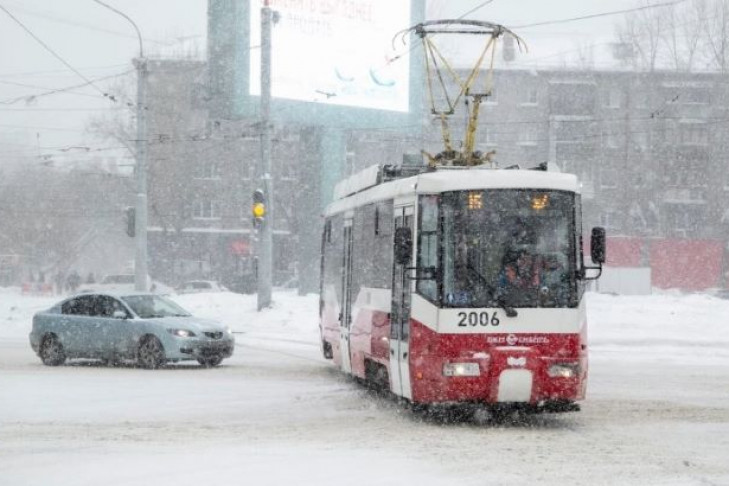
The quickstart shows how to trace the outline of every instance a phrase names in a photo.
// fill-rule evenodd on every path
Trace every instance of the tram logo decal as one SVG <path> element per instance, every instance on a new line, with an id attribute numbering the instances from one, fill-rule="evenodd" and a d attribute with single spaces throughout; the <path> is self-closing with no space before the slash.
<path id="1" fill-rule="evenodd" d="M 513 334 L 507 335 L 487 336 L 486 339 L 487 344 L 492 345 L 503 345 L 505 344 L 510 346 L 521 345 L 534 345 L 549 344 L 549 338 L 546 336 L 520 336 Z"/>

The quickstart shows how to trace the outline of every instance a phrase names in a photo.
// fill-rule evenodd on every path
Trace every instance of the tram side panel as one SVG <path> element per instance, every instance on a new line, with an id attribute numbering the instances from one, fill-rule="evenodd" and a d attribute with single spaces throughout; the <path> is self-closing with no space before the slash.
<path id="1" fill-rule="evenodd" d="M 352 374 L 366 380 L 369 367 L 374 363 L 389 370 L 389 345 L 391 298 L 392 260 L 392 229 L 393 205 L 391 199 L 358 207 L 354 212 L 353 219 L 354 234 L 352 288 L 352 325 L 350 329 L 352 369 Z"/>
<path id="2" fill-rule="evenodd" d="M 364 206 L 356 209 L 352 219 L 353 235 L 351 293 L 351 324 L 349 331 L 352 375 L 365 379 L 369 362 L 382 366 L 389 372 L 389 348 L 392 265 L 392 200 Z M 327 220 L 323 240 L 323 278 L 320 316 L 322 340 L 331 347 L 335 364 L 341 368 L 340 330 L 339 322 L 342 305 L 343 241 L 341 237 L 343 218 L 338 214 Z"/>

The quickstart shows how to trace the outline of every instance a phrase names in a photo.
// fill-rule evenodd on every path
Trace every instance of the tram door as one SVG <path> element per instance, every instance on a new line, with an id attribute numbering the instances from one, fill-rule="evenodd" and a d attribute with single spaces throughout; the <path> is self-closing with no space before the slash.
<path id="1" fill-rule="evenodd" d="M 341 291 L 342 300 L 341 305 L 341 312 L 339 316 L 340 336 L 341 366 L 342 370 L 347 373 L 351 373 L 350 334 L 350 330 L 352 319 L 351 312 L 352 308 L 351 301 L 352 292 L 351 285 L 352 279 L 351 275 L 352 267 L 352 219 L 345 219 L 344 224 L 344 232 L 343 245 L 344 243 Z"/>
<path id="2" fill-rule="evenodd" d="M 408 277 L 407 267 L 412 265 L 410 261 L 405 264 L 399 264 L 393 259 L 393 268 L 390 340 L 390 377 L 392 392 L 399 396 L 412 399 L 409 364 L 410 309 L 411 299 L 410 286 L 411 281 Z M 402 208 L 395 208 L 394 221 L 394 228 L 407 227 L 412 233 L 413 223 L 413 206 L 409 206 Z"/>

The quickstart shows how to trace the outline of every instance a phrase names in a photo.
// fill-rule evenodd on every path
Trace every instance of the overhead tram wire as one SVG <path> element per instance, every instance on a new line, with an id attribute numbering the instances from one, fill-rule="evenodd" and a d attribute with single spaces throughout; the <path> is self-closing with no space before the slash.
<path id="1" fill-rule="evenodd" d="M 104 112 L 113 111 L 125 110 L 125 107 L 117 107 L 95 108 L 77 108 L 65 107 L 63 108 L 0 108 L 0 112 L 25 112 L 23 113 L 32 112 L 89 112 L 100 111 Z"/>
<path id="2" fill-rule="evenodd" d="M 4 100 L 0 100 L 0 104 L 9 105 L 31 98 L 38 98 L 60 93 L 65 93 L 71 90 L 92 85 L 98 90 L 98 88 L 93 83 L 127 75 L 135 71 L 132 69 L 123 72 L 98 78 L 96 78 L 85 83 L 56 89 L 50 89 L 47 91 L 41 93 L 19 96 Z M 104 96 L 115 101 L 115 97 L 107 93 Z M 77 95 L 81 93 L 73 93 Z M 96 96 L 92 95 L 85 95 L 88 96 Z"/>
<path id="3" fill-rule="evenodd" d="M 21 7 L 14 4 L 13 7 L 14 11 L 19 12 L 25 15 L 42 19 L 53 22 L 69 25 L 94 31 L 122 37 L 137 39 L 136 35 L 133 35 L 122 32 L 106 29 L 93 25 L 40 12 Z M 144 42 L 155 44 L 162 46 L 166 46 L 170 45 L 169 43 L 154 39 L 144 38 Z"/>
<path id="4" fill-rule="evenodd" d="M 463 14 L 456 19 L 460 20 L 463 19 L 469 15 L 479 10 L 485 6 L 493 2 L 495 0 L 487 0 Z"/>
<path id="5" fill-rule="evenodd" d="M 620 10 L 612 11 L 565 19 L 546 21 L 529 24 L 519 25 L 510 27 L 513 29 L 520 29 L 534 27 L 539 27 L 547 25 L 554 25 L 603 17 L 624 14 L 639 11 L 672 6 L 685 2 L 687 0 L 675 0 L 673 1 L 660 3 Z"/>
<path id="6" fill-rule="evenodd" d="M 31 71 L 4 73 L 0 72 L 0 78 L 17 77 L 22 77 L 45 76 L 61 73 L 66 73 L 67 69 L 56 69 L 54 70 Z M 86 71 L 93 70 L 108 70 L 120 68 L 128 66 L 128 63 L 119 63 L 119 64 L 100 66 L 91 66 L 80 68 L 78 68 Z"/>
<path id="7" fill-rule="evenodd" d="M 511 29 L 521 29 L 533 27 L 538 27 L 548 25 L 555 25 L 609 16 L 624 14 L 639 11 L 665 7 L 676 5 L 684 2 L 687 0 L 673 0 L 675 1 L 666 2 L 627 9 L 605 12 L 572 18 L 546 21 L 508 27 Z M 459 20 L 487 5 L 494 0 L 487 0 L 476 7 L 468 11 L 457 19 Z M 393 58 L 390 62 L 395 62 L 404 56 L 400 55 Z M 413 46 L 407 51 L 410 53 L 417 47 Z"/>
<path id="8" fill-rule="evenodd" d="M 48 87 L 30 84 L 7 81 L 0 79 L 0 84 L 34 89 L 53 90 L 55 89 Z M 74 92 L 68 91 L 68 94 L 72 94 L 76 95 L 97 98 L 99 97 L 97 95 L 93 95 L 86 93 Z"/>
<path id="9" fill-rule="evenodd" d="M 54 127 L 49 127 L 27 126 L 20 126 L 4 124 L 0 124 L 0 128 L 7 128 L 23 130 L 30 130 L 37 131 L 41 130 L 56 131 L 64 131 L 71 132 L 86 133 L 86 130 L 72 129 L 68 128 Z"/>
<path id="10" fill-rule="evenodd" d="M 49 46 L 26 26 L 5 7 L 0 3 L 0 9 L 4 12 L 15 22 L 29 35 L 41 45 L 46 50 L 84 81 L 95 89 L 103 96 L 110 99 L 112 101 L 116 101 L 113 97 L 106 93 L 79 71 L 58 54 Z"/>

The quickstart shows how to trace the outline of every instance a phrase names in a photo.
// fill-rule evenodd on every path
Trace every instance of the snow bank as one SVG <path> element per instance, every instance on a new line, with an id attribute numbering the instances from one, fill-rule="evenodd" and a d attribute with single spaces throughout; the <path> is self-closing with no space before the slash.
<path id="1" fill-rule="evenodd" d="M 710 356 L 729 358 L 729 301 L 702 294 L 671 294 L 644 296 L 617 296 L 587 293 L 587 303 L 590 345 L 595 349 L 628 348 L 662 350 L 670 354 L 679 347 L 686 353 L 695 353 L 696 348 L 705 349 Z M 216 319 L 228 325 L 238 334 L 250 339 L 318 345 L 318 295 L 299 296 L 294 290 L 274 291 L 272 308 L 256 311 L 256 295 L 242 295 L 228 292 L 179 295 L 171 297 L 196 316 Z M 60 297 L 21 296 L 19 289 L 0 289 L 0 338 L 26 339 L 31 327 L 33 314 L 54 304 Z"/>

